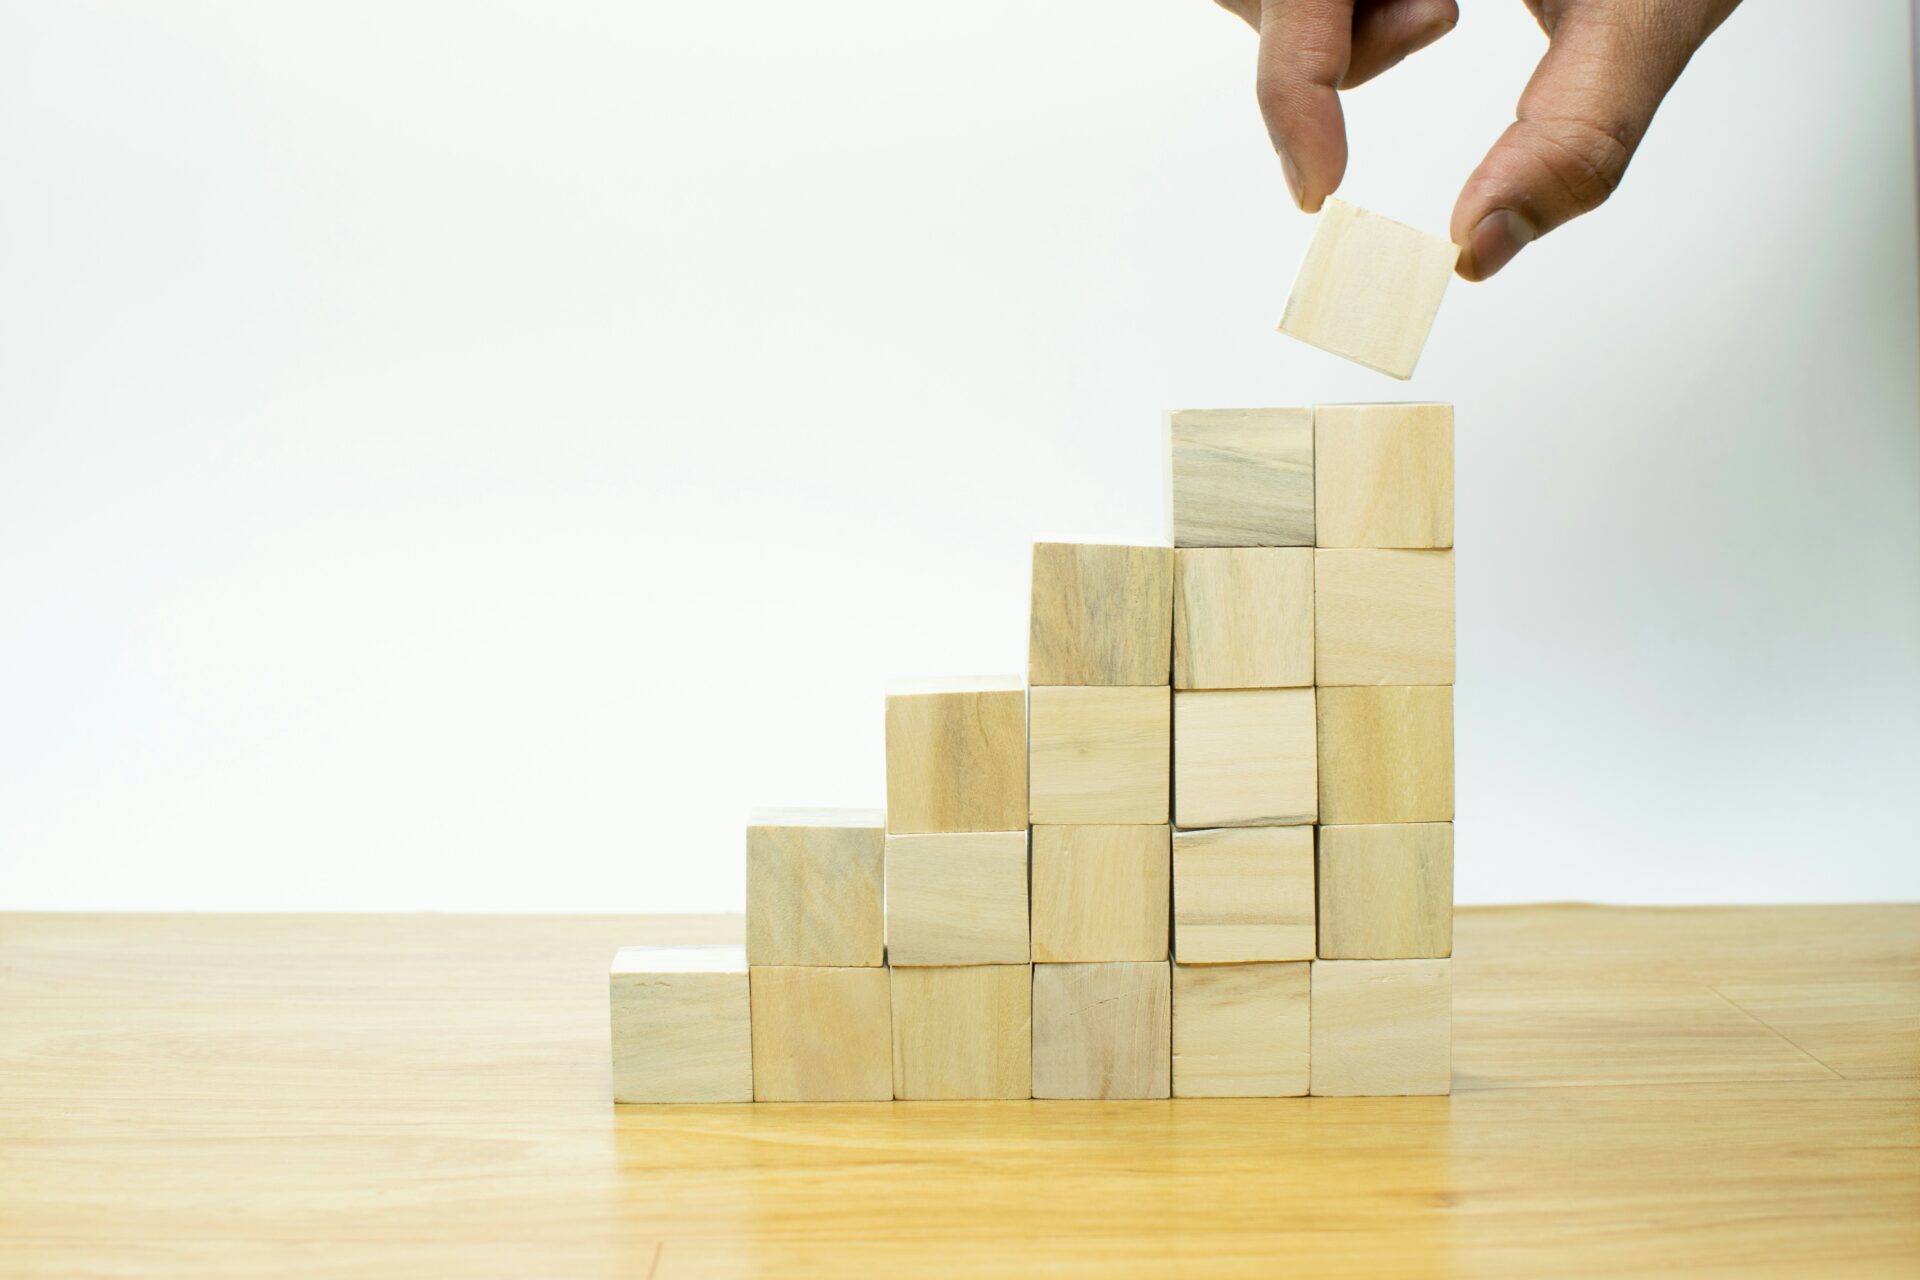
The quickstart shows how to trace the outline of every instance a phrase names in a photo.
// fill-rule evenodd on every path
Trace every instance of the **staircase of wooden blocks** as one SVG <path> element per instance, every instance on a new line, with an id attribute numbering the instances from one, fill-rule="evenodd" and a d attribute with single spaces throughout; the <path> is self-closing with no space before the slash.
<path id="1" fill-rule="evenodd" d="M 622 949 L 611 970 L 614 1099 L 667 1102 L 1440 1094 L 1450 1091 L 1454 617 L 1451 407 L 1418 404 L 1179 412 L 1168 415 L 1172 546 L 1035 545 L 1028 676 L 941 681 L 893 688 L 886 696 L 887 811 L 762 811 L 748 826 L 746 946 Z"/>

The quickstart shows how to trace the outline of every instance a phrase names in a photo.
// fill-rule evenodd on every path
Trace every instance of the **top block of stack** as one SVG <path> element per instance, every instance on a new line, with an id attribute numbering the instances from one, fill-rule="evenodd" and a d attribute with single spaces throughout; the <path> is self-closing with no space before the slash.
<path id="1" fill-rule="evenodd" d="M 1167 414 L 1172 542 L 1179 548 L 1309 547 L 1315 545 L 1315 441 L 1314 410 L 1302 408 L 1189 410 Z"/>
<path id="2" fill-rule="evenodd" d="M 1029 683 L 1036 686 L 1161 686 L 1170 678 L 1174 567 L 1171 547 L 1040 542 L 1033 547 Z"/>
<path id="3" fill-rule="evenodd" d="M 1313 410 L 1316 545 L 1323 548 L 1442 549 L 1453 546 L 1453 409 L 1440 403 L 1322 405 Z"/>
<path id="4" fill-rule="evenodd" d="M 1027 777 L 1026 688 L 1019 676 L 965 677 L 893 685 L 886 695 L 887 832 L 894 834 L 1023 831 L 1027 824 Z"/>

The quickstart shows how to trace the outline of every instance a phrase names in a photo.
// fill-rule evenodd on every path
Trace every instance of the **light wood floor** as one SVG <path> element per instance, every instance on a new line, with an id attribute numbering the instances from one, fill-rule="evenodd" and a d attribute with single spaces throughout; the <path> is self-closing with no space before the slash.
<path id="1" fill-rule="evenodd" d="M 605 968 L 616 943 L 736 938 L 737 918 L 0 916 L 0 1275 L 697 1277 L 714 1275 L 1209 1276 L 1920 1276 L 1920 907 L 1658 910 L 1542 907 L 1460 913 L 1453 1098 L 612 1108 L 608 1105 Z"/>

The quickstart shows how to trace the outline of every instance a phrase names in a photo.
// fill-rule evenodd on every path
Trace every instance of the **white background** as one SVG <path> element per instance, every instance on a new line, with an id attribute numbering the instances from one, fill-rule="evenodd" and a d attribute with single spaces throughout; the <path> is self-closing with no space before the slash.
<path id="1" fill-rule="evenodd" d="M 1311 225 L 1289 209 L 1252 100 L 1253 36 L 1204 1 L 748 4 L 9 3 L 0 6 L 0 905 L 21 908 L 737 909 L 743 812 L 754 803 L 879 803 L 882 686 L 892 676 L 1022 669 L 1028 540 L 1037 532 L 1157 536 L 1162 408 L 1429 397 L 1458 403 L 1458 898 L 1467 902 L 1580 898 L 1640 902 L 1920 899 L 1920 429 L 1909 15 L 1898 2 L 1749 4 L 1705 50 L 1664 111 L 1614 206 L 1534 247 L 1490 286 L 1454 286 L 1410 388 L 1299 346 L 1271 332 Z M 1347 99 L 1355 155 L 1343 195 L 1442 233 L 1459 185 L 1503 124 L 1543 42 L 1519 3 L 1479 3 L 1442 45 Z"/>

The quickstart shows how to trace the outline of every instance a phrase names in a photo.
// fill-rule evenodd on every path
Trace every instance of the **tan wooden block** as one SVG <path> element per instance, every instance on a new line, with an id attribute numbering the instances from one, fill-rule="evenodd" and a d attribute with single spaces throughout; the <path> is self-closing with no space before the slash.
<path id="1" fill-rule="evenodd" d="M 1311 965 L 1307 962 L 1198 966 L 1176 963 L 1173 967 L 1172 1093 L 1177 1097 L 1278 1097 L 1306 1095 L 1309 1088 Z"/>
<path id="2" fill-rule="evenodd" d="M 1171 737 L 1170 691 L 1165 685 L 1151 688 L 1038 686 L 1031 689 L 1030 818 L 1035 825 L 1118 824 L 1162 825 L 1168 822 Z"/>
<path id="3" fill-rule="evenodd" d="M 1318 689 L 1319 821 L 1326 824 L 1450 822 L 1454 816 L 1452 687 L 1446 686 L 1349 686 Z"/>
<path id="4" fill-rule="evenodd" d="M 1453 406 L 1446 404 L 1358 404 L 1317 406 L 1315 413 L 1316 539 L 1319 547 L 1446 548 L 1453 546 Z"/>
<path id="5" fill-rule="evenodd" d="M 750 1102 L 754 1097 L 749 978 L 743 946 L 627 947 L 616 952 L 609 973 L 613 1094 L 615 1103 Z"/>
<path id="6" fill-rule="evenodd" d="M 885 814 L 879 810 L 769 809 L 752 813 L 747 832 L 746 955 L 751 966 L 878 966 L 884 962 L 883 882 Z"/>
<path id="7" fill-rule="evenodd" d="M 1295 279 L 1279 328 L 1280 332 L 1399 379 L 1411 378 L 1456 263 L 1460 249 L 1454 244 L 1333 198 L 1325 201 L 1305 259 Z"/>
<path id="8" fill-rule="evenodd" d="M 1451 955 L 1453 902 L 1453 826 L 1448 822 L 1377 825 L 1337 825 L 1320 827 L 1318 855 L 1318 956 L 1327 959 L 1447 958 Z"/>
<path id="9" fill-rule="evenodd" d="M 1316 961 L 1312 968 L 1310 1093 L 1317 1096 L 1437 1095 L 1450 1093 L 1451 1015 L 1450 959 Z"/>
<path id="10" fill-rule="evenodd" d="M 1050 963 L 1136 961 L 1164 961 L 1168 954 L 1170 828 L 1163 825 L 1035 826 L 1032 833 L 1031 920 L 1033 959 Z"/>
<path id="11" fill-rule="evenodd" d="M 1455 584 L 1452 550 L 1335 549 L 1315 551 L 1315 680 L 1322 686 L 1387 684 L 1410 685 L 1453 684 L 1455 672 Z"/>
<path id="12" fill-rule="evenodd" d="M 794 1102 L 890 1100 L 893 1096 L 890 980 L 882 967 L 750 967 L 754 1099 L 758 1101 Z"/>
<path id="13" fill-rule="evenodd" d="M 1167 415 L 1171 536 L 1176 547 L 1294 547 L 1314 544 L 1314 411 L 1310 408 L 1179 410 Z"/>
<path id="14" fill-rule="evenodd" d="M 1311 826 L 1230 828 L 1175 832 L 1173 839 L 1174 923 L 1173 955 L 1184 965 L 1311 960 L 1316 950 L 1314 832 Z"/>
<path id="15" fill-rule="evenodd" d="M 1033 685 L 1124 686 L 1166 685 L 1170 670 L 1173 558 L 1171 547 L 1129 546 L 1041 542 L 1033 547 L 1029 665 L 1028 681 Z"/>
<path id="16" fill-rule="evenodd" d="M 1022 1099 L 1031 1097 L 1031 965 L 890 969 L 892 1005 L 894 1094 L 897 1099 Z"/>
<path id="17" fill-rule="evenodd" d="M 887 960 L 894 966 L 937 966 L 1019 964 L 1030 960 L 1028 901 L 1028 835 L 1025 829 L 1013 832 L 888 835 L 885 846 Z"/>
<path id="18" fill-rule="evenodd" d="M 886 745 L 889 832 L 1006 831 L 1025 826 L 1027 781 L 1025 686 L 1020 677 L 975 677 L 896 685 L 887 694 Z"/>
<path id="19" fill-rule="evenodd" d="M 1032 1089 L 1035 1098 L 1075 1099 L 1166 1098 L 1170 1094 L 1171 1010 L 1169 964 L 1160 963 L 1042 964 L 1034 966 Z"/>
<path id="20" fill-rule="evenodd" d="M 1251 825 L 1290 825 L 1316 822 L 1315 690 L 1309 689 L 1182 691 L 1175 695 L 1175 826 L 1188 829 Z"/>
<path id="21" fill-rule="evenodd" d="M 1242 689 L 1310 686 L 1315 682 L 1314 599 L 1314 554 L 1306 548 L 1205 548 L 1177 550 L 1174 626 L 1174 686 L 1178 689 Z"/>

